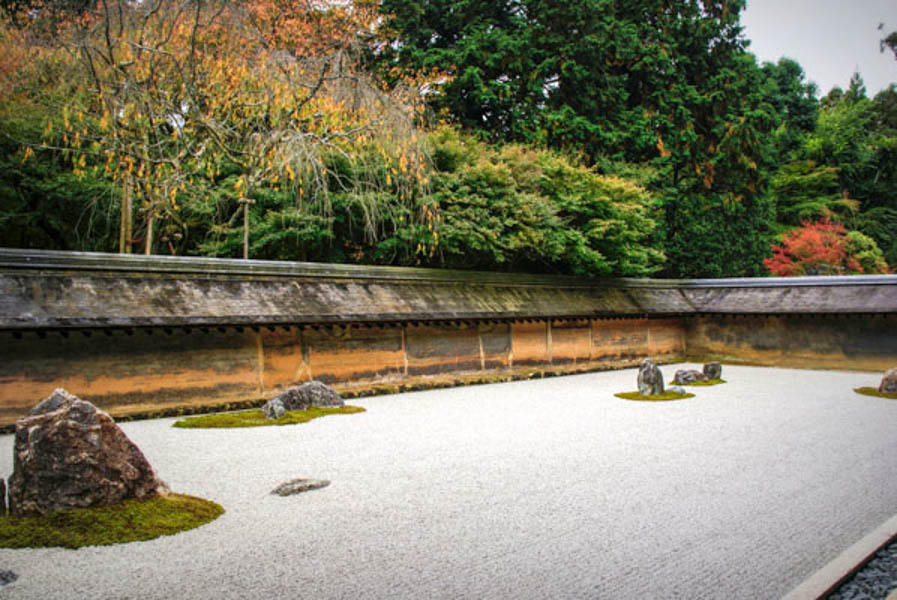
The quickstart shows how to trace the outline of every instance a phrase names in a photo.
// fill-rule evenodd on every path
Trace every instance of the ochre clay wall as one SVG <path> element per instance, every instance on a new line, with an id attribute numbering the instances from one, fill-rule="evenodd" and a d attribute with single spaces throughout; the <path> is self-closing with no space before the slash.
<path id="1" fill-rule="evenodd" d="M 814 369 L 829 369 L 871 371 L 882 371 L 897 366 L 897 313 L 883 314 L 809 315 L 708 315 L 692 318 L 687 331 L 687 355 L 696 360 L 711 359 L 734 363 Z"/>
<path id="2" fill-rule="evenodd" d="M 286 387 L 312 378 L 328 382 L 350 395 L 375 391 L 449 385 L 466 381 L 483 381 L 632 366 L 648 354 L 668 363 L 685 357 L 685 331 L 682 319 L 648 319 L 640 318 L 542 322 L 385 326 L 308 327 L 290 326 L 258 327 L 110 329 L 68 333 L 0 332 L 0 425 L 9 424 L 57 387 L 63 387 L 116 415 L 149 414 L 208 406 L 259 401 Z"/>

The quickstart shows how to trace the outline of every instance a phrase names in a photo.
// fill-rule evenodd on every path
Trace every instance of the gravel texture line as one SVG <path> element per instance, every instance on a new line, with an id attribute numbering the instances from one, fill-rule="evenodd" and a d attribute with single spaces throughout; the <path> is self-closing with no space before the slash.
<path id="1" fill-rule="evenodd" d="M 855 395 L 852 388 L 879 383 L 875 374 L 723 366 L 724 386 L 691 388 L 698 397 L 674 402 L 635 402 L 614 398 L 613 393 L 636 389 L 636 369 L 352 400 L 369 412 L 325 417 L 303 425 L 229 430 L 174 429 L 171 418 L 122 424 L 172 490 L 218 501 L 228 512 L 211 524 L 178 535 L 112 547 L 64 549 L 0 550 L 0 568 L 20 575 L 1 591 L 4 598 L 217 598 L 391 598 L 779 598 L 897 511 L 897 401 Z M 269 494 L 277 485 L 299 477 L 331 480 L 330 487 L 287 498 Z M 12 436 L 0 436 L 0 475 L 8 477 L 12 469 Z M 668 381 L 676 370 L 700 365 L 661 366 Z"/>

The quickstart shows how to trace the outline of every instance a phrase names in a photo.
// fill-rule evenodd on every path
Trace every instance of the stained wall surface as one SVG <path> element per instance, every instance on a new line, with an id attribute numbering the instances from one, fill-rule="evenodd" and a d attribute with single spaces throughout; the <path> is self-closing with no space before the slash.
<path id="1" fill-rule="evenodd" d="M 22 333 L 0 332 L 0 425 L 11 423 L 59 386 L 117 415 L 158 412 L 173 407 L 187 407 L 261 400 L 299 382 L 316 379 L 335 385 L 339 390 L 359 393 L 384 385 L 426 386 L 450 383 L 461 373 L 487 377 L 527 373 L 537 374 L 630 366 L 648 354 L 666 362 L 685 358 L 685 332 L 682 321 L 673 319 L 607 319 L 574 323 L 535 322 L 515 324 L 301 327 L 297 326 L 145 329 L 92 331 L 89 336 L 81 332 Z"/>
<path id="2" fill-rule="evenodd" d="M 882 372 L 897 365 L 897 313 L 885 314 L 815 315 L 706 315 L 691 319 L 687 332 L 687 352 L 690 357 L 700 360 L 705 358 L 734 363 L 814 369 L 832 369 Z"/>

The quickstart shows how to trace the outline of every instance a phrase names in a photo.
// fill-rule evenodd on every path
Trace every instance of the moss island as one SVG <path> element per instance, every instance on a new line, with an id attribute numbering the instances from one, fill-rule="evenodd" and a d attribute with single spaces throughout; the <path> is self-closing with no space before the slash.
<path id="1" fill-rule="evenodd" d="M 726 383 L 726 381 L 722 379 L 711 379 L 713 380 L 694 381 L 696 382 L 688 383 L 677 384 L 675 385 L 690 386 L 712 386 Z"/>
<path id="2" fill-rule="evenodd" d="M 101 546 L 148 540 L 189 530 L 211 522 L 224 513 L 224 509 L 215 502 L 187 495 L 171 494 L 146 500 L 128 500 L 114 505 L 101 507 L 60 510 L 41 516 L 0 516 L 0 547 L 17 548 L 61 547 L 74 549 L 86 546 Z"/>
<path id="3" fill-rule="evenodd" d="M 665 401 L 685 399 L 695 397 L 695 394 L 689 393 L 684 394 L 680 393 L 666 391 L 662 394 L 650 395 L 643 395 L 636 391 L 634 392 L 627 392 L 614 394 L 616 397 L 628 400 L 643 401 Z"/>
<path id="4" fill-rule="evenodd" d="M 319 407 L 313 406 L 303 410 L 286 411 L 279 419 L 267 419 L 261 410 L 251 410 L 211 414 L 187 418 L 175 422 L 172 426 L 180 428 L 230 428 L 253 427 L 304 423 L 316 418 L 336 414 L 354 414 L 366 411 L 363 407 L 346 405 L 341 407 Z"/>
<path id="5" fill-rule="evenodd" d="M 893 393 L 881 392 L 876 388 L 872 387 L 862 387 L 858 388 L 854 388 L 854 392 L 863 395 L 881 398 L 892 399 L 897 399 L 897 393 Z"/>

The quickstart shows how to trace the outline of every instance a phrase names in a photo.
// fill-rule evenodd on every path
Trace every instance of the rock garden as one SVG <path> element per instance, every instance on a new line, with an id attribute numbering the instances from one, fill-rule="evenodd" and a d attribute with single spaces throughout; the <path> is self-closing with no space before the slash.
<path id="1" fill-rule="evenodd" d="M 202 526 L 223 514 L 224 509 L 213 501 L 172 492 L 157 474 L 144 455 L 106 412 L 60 388 L 32 408 L 28 415 L 17 421 L 14 450 L 14 468 L 8 484 L 0 478 L 0 547 L 77 547 L 114 544 L 151 539 Z M 313 381 L 290 388 L 267 402 L 261 409 L 208 415 L 177 421 L 174 426 L 186 428 L 223 428 L 302 423 L 321 416 L 363 412 L 364 408 L 345 405 L 338 393 L 321 382 Z M 325 487 L 330 481 L 300 478 L 283 483 L 270 493 L 287 496 Z"/>
<path id="2" fill-rule="evenodd" d="M 159 477 L 140 450 L 124 433 L 107 413 L 61 389 L 57 389 L 16 423 L 13 472 L 0 497 L 8 499 L 8 506 L 2 505 L 4 516 L 0 517 L 0 547 L 62 546 L 72 548 L 89 545 L 104 545 L 150 539 L 197 527 L 213 520 L 225 511 L 216 503 L 195 497 L 173 493 Z"/>

